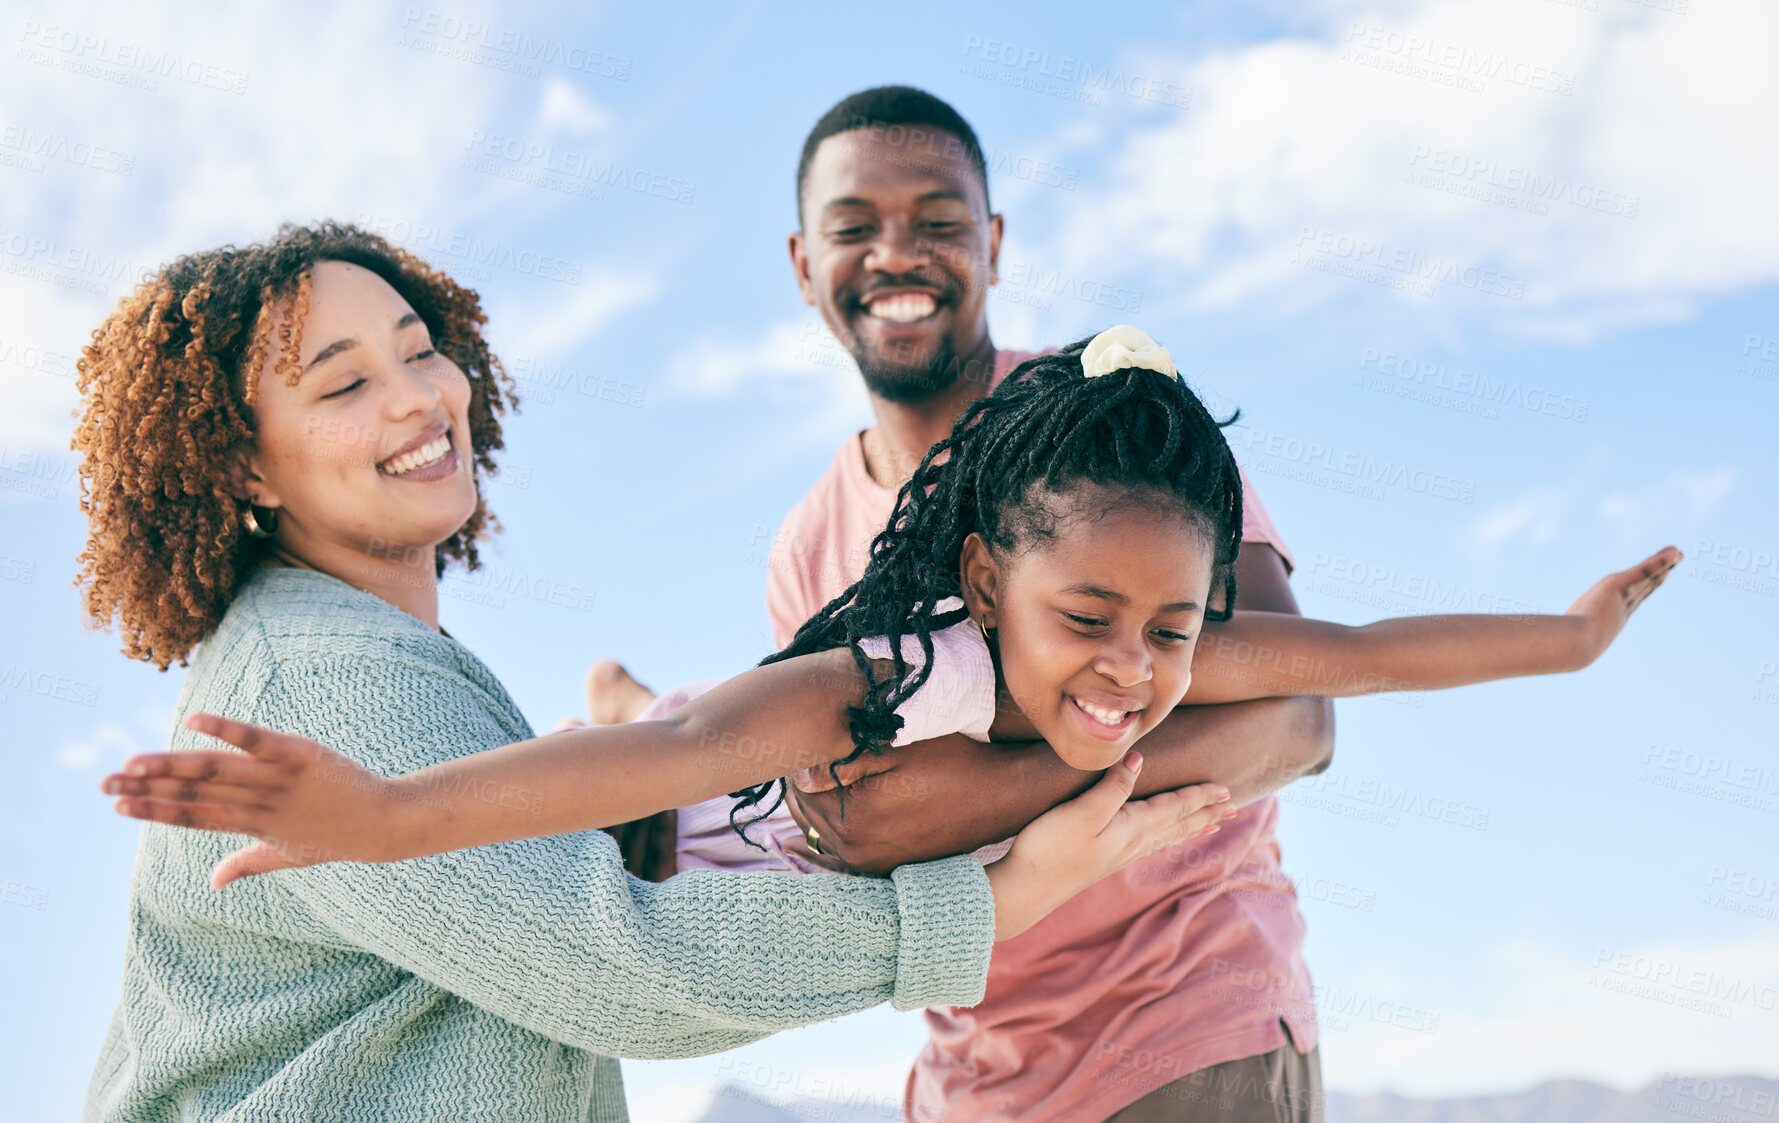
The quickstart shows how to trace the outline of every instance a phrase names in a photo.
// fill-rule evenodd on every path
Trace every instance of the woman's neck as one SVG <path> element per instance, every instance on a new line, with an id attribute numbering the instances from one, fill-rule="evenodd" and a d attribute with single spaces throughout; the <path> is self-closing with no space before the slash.
<path id="1" fill-rule="evenodd" d="M 381 599 L 419 620 L 432 630 L 439 631 L 437 578 L 433 550 L 416 548 L 402 551 L 400 558 L 380 558 L 371 552 L 306 550 L 294 548 L 276 538 L 262 565 L 307 569 L 325 574 Z M 407 565 L 409 554 L 423 554 L 422 564 Z"/>

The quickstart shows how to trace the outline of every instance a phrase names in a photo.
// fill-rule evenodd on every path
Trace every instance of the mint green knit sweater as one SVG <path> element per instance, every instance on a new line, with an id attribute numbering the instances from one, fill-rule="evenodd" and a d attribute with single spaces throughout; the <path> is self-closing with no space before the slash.
<path id="1" fill-rule="evenodd" d="M 123 991 L 88 1091 L 86 1119 L 128 1121 L 615 1121 L 627 1119 L 617 1057 L 685 1057 L 720 1052 L 780 1030 L 891 1002 L 899 1009 L 980 1001 L 992 943 L 993 903 L 982 867 L 968 856 L 901 868 L 890 880 L 694 871 L 657 885 L 627 877 L 614 842 L 600 831 L 534 839 L 383 865 L 340 863 L 261 876 L 214 892 L 206 882 L 213 863 L 248 839 L 146 824 L 131 885 Z M 498 680 L 466 649 L 383 601 L 316 572 L 270 568 L 254 574 L 197 656 L 179 701 L 174 749 L 219 744 L 182 729 L 186 714 L 205 710 L 317 738 L 387 776 L 533 736 Z"/>

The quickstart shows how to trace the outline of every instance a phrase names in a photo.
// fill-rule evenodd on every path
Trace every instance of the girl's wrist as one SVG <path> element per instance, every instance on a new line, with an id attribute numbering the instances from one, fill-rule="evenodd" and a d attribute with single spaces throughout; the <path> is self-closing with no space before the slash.
<path id="1" fill-rule="evenodd" d="M 1570 633 L 1567 637 L 1566 654 L 1557 670 L 1565 671 L 1578 671 L 1590 665 L 1601 653 L 1605 646 L 1602 635 L 1605 629 L 1602 622 L 1589 613 L 1559 618 L 1570 622 Z"/>
<path id="2" fill-rule="evenodd" d="M 985 869 L 990 885 L 995 907 L 994 941 L 999 942 L 1019 935 L 1039 919 L 1040 915 L 1035 914 L 1028 879 L 1023 876 L 1009 855 L 989 864 Z"/>
<path id="3" fill-rule="evenodd" d="M 1041 920 L 1085 885 L 1070 889 L 1061 878 L 1030 867 L 1012 851 L 985 868 L 995 900 L 996 915 L 994 939 L 998 942 L 1018 936 Z"/>
<path id="4" fill-rule="evenodd" d="M 437 795 L 433 787 L 413 774 L 383 779 L 382 802 L 388 810 L 387 816 L 376 828 L 379 841 L 373 848 L 377 856 L 368 860 L 390 862 L 425 856 L 456 848 L 449 841 L 450 825 L 458 818 L 453 798 Z"/>

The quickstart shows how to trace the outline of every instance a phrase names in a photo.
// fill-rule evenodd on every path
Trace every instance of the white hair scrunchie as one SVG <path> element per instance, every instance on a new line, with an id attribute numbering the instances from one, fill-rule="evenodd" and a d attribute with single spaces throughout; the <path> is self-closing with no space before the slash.
<path id="1" fill-rule="evenodd" d="M 1144 368 L 1178 379 L 1178 375 L 1168 351 L 1155 342 L 1148 334 L 1129 324 L 1120 324 L 1101 332 L 1090 341 L 1081 356 L 1085 377 L 1097 377 L 1124 368 Z"/>

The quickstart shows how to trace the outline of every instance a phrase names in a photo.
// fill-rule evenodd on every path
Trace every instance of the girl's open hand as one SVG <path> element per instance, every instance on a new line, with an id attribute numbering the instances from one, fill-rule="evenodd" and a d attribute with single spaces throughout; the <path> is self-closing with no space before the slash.
<path id="1" fill-rule="evenodd" d="M 341 860 L 394 861 L 386 843 L 399 829 L 400 812 L 411 800 L 403 800 L 395 782 L 376 776 L 349 758 L 314 741 L 203 713 L 187 719 L 186 728 L 216 737 L 245 751 L 190 751 L 137 755 L 101 782 L 102 791 L 117 796 L 116 810 L 125 816 L 187 828 L 246 834 L 261 841 L 225 857 L 213 870 L 211 882 L 218 889 L 239 878 L 276 870 Z"/>
<path id="2" fill-rule="evenodd" d="M 1683 554 L 1671 544 L 1636 565 L 1601 579 L 1571 606 L 1565 615 L 1584 618 L 1588 626 L 1582 665 L 1590 664 L 1606 650 L 1624 628 L 1632 612 L 1656 589 L 1683 558 Z"/>

